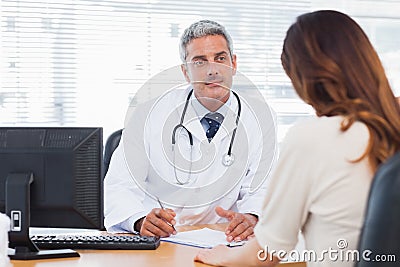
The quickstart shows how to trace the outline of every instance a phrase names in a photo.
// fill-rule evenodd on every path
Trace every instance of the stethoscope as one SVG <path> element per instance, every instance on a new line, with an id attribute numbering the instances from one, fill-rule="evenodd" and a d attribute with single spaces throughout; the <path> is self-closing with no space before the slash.
<path id="1" fill-rule="evenodd" d="M 190 181 L 191 177 L 192 167 L 192 152 L 190 158 L 190 163 L 189 176 L 187 180 L 183 182 L 179 179 L 176 172 L 175 159 L 175 154 L 174 147 L 176 143 L 176 137 L 175 139 L 176 131 L 181 128 L 184 129 L 187 133 L 191 147 L 193 147 L 193 138 L 192 134 L 183 124 L 184 119 L 186 114 L 190 98 L 193 92 L 193 88 L 189 93 L 186 99 L 185 105 L 181 115 L 180 123 L 175 126 L 172 132 L 172 150 L 174 151 L 173 162 L 175 178 L 178 184 L 182 185 L 186 184 Z M 227 167 L 231 166 L 235 162 L 235 157 L 232 151 L 233 144 L 235 137 L 240 117 L 241 113 L 241 102 L 239 97 L 235 91 L 231 91 L 236 98 L 238 105 L 238 110 L 235 122 L 236 126 L 232 133 L 229 147 L 227 152 L 222 158 L 222 164 Z"/>

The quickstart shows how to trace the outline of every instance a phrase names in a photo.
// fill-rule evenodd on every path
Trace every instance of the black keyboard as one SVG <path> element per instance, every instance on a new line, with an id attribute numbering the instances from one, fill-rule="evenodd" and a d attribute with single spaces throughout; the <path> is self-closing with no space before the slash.
<path id="1" fill-rule="evenodd" d="M 160 244 L 160 237 L 138 236 L 130 236 L 108 235 L 35 235 L 31 236 L 31 240 L 37 245 L 39 249 L 97 249 L 120 250 L 155 250 Z"/>

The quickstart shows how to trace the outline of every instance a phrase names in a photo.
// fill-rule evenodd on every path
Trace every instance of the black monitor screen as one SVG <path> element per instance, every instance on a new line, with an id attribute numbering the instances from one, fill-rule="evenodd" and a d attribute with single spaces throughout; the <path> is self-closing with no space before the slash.
<path id="1" fill-rule="evenodd" d="M 14 179 L 12 174 L 32 174 L 34 180 L 30 185 L 30 226 L 39 227 L 58 227 L 103 229 L 102 179 L 101 175 L 103 146 L 102 141 L 102 128 L 90 128 L 44 127 L 40 128 L 24 127 L 0 127 L 0 211 L 5 213 L 6 199 L 6 180 Z M 15 192 L 11 194 L 21 194 Z"/>

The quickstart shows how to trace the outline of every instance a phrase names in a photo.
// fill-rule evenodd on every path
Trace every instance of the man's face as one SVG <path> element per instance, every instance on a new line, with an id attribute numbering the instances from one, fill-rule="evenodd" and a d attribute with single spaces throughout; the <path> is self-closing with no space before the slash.
<path id="1" fill-rule="evenodd" d="M 194 89 L 194 93 L 201 103 L 207 107 L 207 99 L 215 101 L 216 99 L 220 103 L 225 103 L 229 97 L 229 91 L 232 85 L 233 76 L 236 72 L 236 56 L 234 55 L 231 57 L 227 43 L 224 37 L 219 35 L 211 35 L 192 40 L 186 47 L 187 51 L 186 64 L 182 64 L 182 70 L 186 80 L 192 84 Z"/>

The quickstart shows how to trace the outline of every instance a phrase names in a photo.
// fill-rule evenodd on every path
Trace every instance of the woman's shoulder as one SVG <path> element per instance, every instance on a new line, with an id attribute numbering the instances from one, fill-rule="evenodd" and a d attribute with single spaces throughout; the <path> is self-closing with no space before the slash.
<path id="1" fill-rule="evenodd" d="M 338 139 L 346 139 L 356 137 L 360 139 L 367 139 L 369 136 L 368 130 L 365 124 L 361 122 L 354 122 L 350 128 L 346 131 L 341 131 L 341 126 L 345 119 L 343 116 L 333 116 L 329 117 L 324 116 L 320 117 L 313 117 L 300 121 L 290 128 L 285 138 L 289 141 L 295 141 L 296 143 L 300 141 L 306 143 L 318 143 L 322 141 L 327 142 L 333 142 Z"/>

